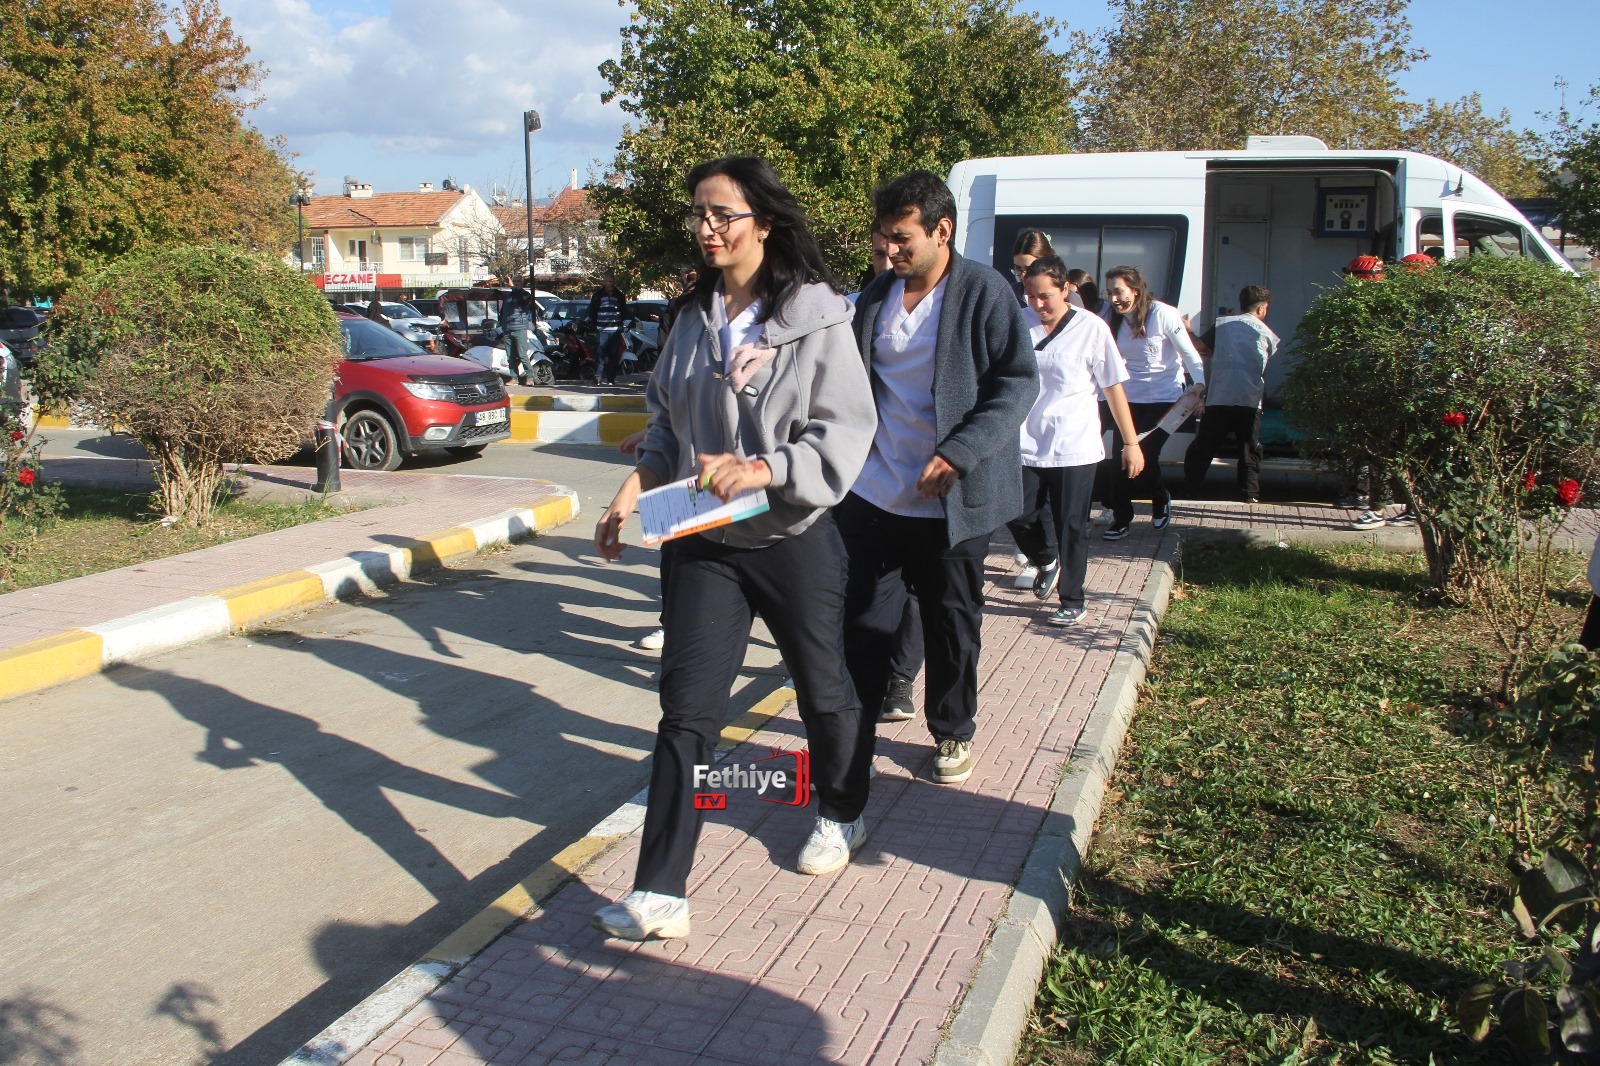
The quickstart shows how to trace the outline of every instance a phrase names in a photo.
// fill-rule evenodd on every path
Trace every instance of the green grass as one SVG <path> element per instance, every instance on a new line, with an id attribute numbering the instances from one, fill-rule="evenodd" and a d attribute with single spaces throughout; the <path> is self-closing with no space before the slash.
<path id="1" fill-rule="evenodd" d="M 15 591 L 170 556 L 334 516 L 342 512 L 319 502 L 300 504 L 282 504 L 233 499 L 219 507 L 212 523 L 203 529 L 161 525 L 158 513 L 152 513 L 149 495 L 128 494 L 63 486 L 66 510 L 29 543 L 13 523 L 0 525 L 0 545 L 16 545 L 11 573 L 0 584 L 0 592 Z"/>
<path id="2" fill-rule="evenodd" d="M 1376 553 L 1190 548 L 1056 958 L 1048 968 L 1021 1060 L 1046 1063 L 1497 1063 L 1507 1061 L 1504 1048 L 1469 1045 L 1450 1016 L 1458 994 L 1512 953 L 1505 862 L 1512 846 L 1493 771 L 1499 753 L 1475 736 L 1463 707 L 1493 679 L 1494 651 L 1468 611 L 1419 605 L 1424 576 L 1420 557 Z M 1575 634 L 1587 596 L 1576 591 L 1576 567 L 1568 560 L 1554 618 Z"/>

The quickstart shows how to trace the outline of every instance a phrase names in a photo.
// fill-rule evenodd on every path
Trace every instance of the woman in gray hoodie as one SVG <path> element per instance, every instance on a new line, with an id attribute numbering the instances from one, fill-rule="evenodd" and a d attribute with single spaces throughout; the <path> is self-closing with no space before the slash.
<path id="1" fill-rule="evenodd" d="M 842 868 L 864 841 L 871 750 L 860 738 L 861 707 L 846 669 L 842 632 L 847 559 L 830 511 L 849 490 L 866 459 L 877 426 L 873 393 L 851 329 L 852 308 L 836 289 L 800 206 L 763 159 L 728 156 L 696 167 L 685 183 L 693 201 L 683 220 L 702 253 L 705 269 L 667 339 L 646 391 L 649 421 L 636 466 L 596 525 L 595 546 L 602 557 L 614 561 L 622 552 L 621 530 L 642 492 L 689 476 L 721 499 L 763 488 L 771 506 L 763 514 L 665 543 L 662 560 L 665 643 L 659 684 L 662 709 L 634 891 L 595 914 L 598 927 L 626 939 L 687 936 L 690 928 L 687 881 L 703 816 L 694 804 L 697 767 L 710 767 L 755 613 L 763 617 L 794 679 L 819 809 L 814 829 L 799 853 L 798 870 L 819 875 Z"/>

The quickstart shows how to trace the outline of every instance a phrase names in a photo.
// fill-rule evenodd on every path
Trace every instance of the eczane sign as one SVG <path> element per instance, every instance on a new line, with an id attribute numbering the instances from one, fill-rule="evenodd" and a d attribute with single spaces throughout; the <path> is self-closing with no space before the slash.
<path id="1" fill-rule="evenodd" d="M 362 272 L 345 272 L 341 273 L 329 272 L 324 275 L 324 288 L 365 289 L 376 288 L 376 271 L 364 271 Z"/>

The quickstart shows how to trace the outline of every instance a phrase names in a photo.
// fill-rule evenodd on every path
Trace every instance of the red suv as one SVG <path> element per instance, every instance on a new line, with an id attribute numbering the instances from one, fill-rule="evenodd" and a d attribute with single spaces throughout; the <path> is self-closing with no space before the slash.
<path id="1" fill-rule="evenodd" d="M 362 317 L 338 314 L 345 355 L 338 369 L 329 416 L 342 427 L 344 464 L 354 469 L 387 471 L 396 468 L 405 456 L 444 448 L 457 455 L 476 455 L 489 443 L 510 437 L 509 400 L 498 375 L 462 358 L 428 353 L 382 325 Z"/>

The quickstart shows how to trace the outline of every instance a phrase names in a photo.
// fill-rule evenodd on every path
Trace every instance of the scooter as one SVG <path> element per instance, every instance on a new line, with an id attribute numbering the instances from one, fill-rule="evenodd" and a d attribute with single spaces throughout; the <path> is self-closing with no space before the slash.
<path id="1" fill-rule="evenodd" d="M 634 322 L 624 329 L 623 338 L 624 342 L 623 363 L 624 370 L 630 372 L 650 372 L 659 356 L 659 350 L 646 334 L 638 322 Z"/>
<path id="2" fill-rule="evenodd" d="M 546 386 L 554 384 L 556 377 L 556 365 L 547 352 L 543 343 L 532 328 L 525 330 L 525 364 L 524 371 L 530 383 L 536 386 Z M 503 339 L 497 338 L 494 343 L 479 343 L 460 351 L 460 356 L 484 366 L 508 381 L 514 378 Z"/>

